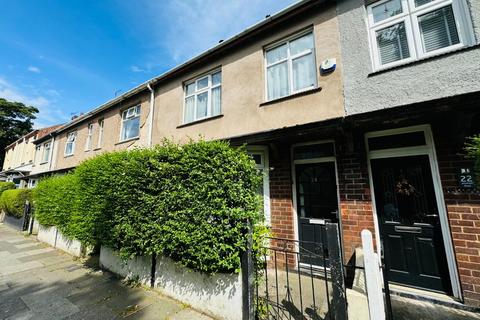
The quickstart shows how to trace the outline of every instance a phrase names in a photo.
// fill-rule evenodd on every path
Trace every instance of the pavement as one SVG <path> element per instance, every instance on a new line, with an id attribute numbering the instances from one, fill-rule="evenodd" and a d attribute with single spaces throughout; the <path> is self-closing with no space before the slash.
<path id="1" fill-rule="evenodd" d="M 75 319 L 126 319 L 131 320 L 135 319 L 206 320 L 212 319 L 179 302 L 143 287 L 139 287 L 131 283 L 124 283 L 113 274 L 98 269 L 92 261 L 76 259 L 69 255 L 37 241 L 35 236 L 27 237 L 20 233 L 0 224 L 0 319 L 17 320 L 33 319 L 38 320 Z"/>

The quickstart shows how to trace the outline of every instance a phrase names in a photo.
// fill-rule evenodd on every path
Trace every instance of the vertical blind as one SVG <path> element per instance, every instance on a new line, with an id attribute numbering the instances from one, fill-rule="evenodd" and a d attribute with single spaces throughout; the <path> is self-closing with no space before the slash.
<path id="1" fill-rule="evenodd" d="M 380 58 L 382 64 L 387 64 L 396 61 L 404 59 L 410 57 L 406 31 L 405 28 L 405 24 L 406 23 L 402 22 L 387 28 L 377 31 L 377 40 Z"/>
<path id="2" fill-rule="evenodd" d="M 454 16 L 452 6 L 448 4 L 448 6 L 441 8 L 426 14 L 418 17 L 424 52 L 428 52 L 460 43 Z"/>

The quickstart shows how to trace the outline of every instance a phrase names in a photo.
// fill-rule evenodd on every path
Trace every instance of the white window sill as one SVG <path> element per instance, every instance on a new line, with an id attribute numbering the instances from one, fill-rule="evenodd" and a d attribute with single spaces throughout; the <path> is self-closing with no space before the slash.
<path id="1" fill-rule="evenodd" d="M 141 139 L 140 138 L 138 135 L 137 137 L 135 137 L 124 140 L 118 142 L 114 145 L 118 145 L 130 142 L 137 140 Z"/>
<path id="2" fill-rule="evenodd" d="M 192 125 L 198 124 L 204 122 L 220 118 L 224 116 L 223 114 L 219 114 L 219 115 L 212 116 L 200 119 L 186 123 L 180 125 L 176 127 L 177 129 L 185 127 Z"/>
<path id="3" fill-rule="evenodd" d="M 377 68 L 372 72 L 368 74 L 368 77 L 374 76 L 378 74 L 403 68 L 420 63 L 421 63 L 439 58 L 453 54 L 454 54 L 475 49 L 480 48 L 480 44 L 474 44 L 476 45 L 465 46 L 446 51 L 444 51 L 416 59 L 410 59 L 407 61 L 403 61 L 393 65 L 385 67 Z"/>
<path id="4" fill-rule="evenodd" d="M 74 154 L 73 153 L 71 154 L 64 154 L 64 158 L 72 157 Z"/>
<path id="5" fill-rule="evenodd" d="M 281 102 L 287 100 L 296 98 L 302 96 L 315 93 L 321 91 L 322 87 L 316 87 L 314 88 L 313 88 L 297 92 L 283 97 L 274 99 L 272 100 L 266 101 L 260 104 L 260 107 L 264 106 Z"/>

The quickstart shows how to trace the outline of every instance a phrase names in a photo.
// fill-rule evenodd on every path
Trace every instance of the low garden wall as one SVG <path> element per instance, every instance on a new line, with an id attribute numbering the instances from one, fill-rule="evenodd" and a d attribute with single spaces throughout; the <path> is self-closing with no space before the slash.
<path id="1" fill-rule="evenodd" d="M 37 238 L 39 241 L 44 242 L 52 246 L 68 253 L 74 256 L 79 257 L 83 255 L 85 251 L 83 246 L 79 241 L 74 239 L 70 239 L 63 235 L 60 230 L 53 226 L 51 227 L 47 227 L 40 225 L 39 226 Z"/>
<path id="2" fill-rule="evenodd" d="M 157 261 L 155 266 L 154 285 L 154 290 L 189 305 L 198 310 L 219 319 L 231 319 L 233 320 L 242 319 L 242 283 L 240 274 L 218 274 L 209 275 L 180 266 L 171 259 L 163 257 L 157 257 Z M 149 257 L 137 257 L 129 261 L 125 262 L 112 250 L 102 245 L 100 255 L 100 266 L 118 275 L 132 279 L 136 279 L 143 284 L 147 285 L 151 282 L 152 259 Z"/>

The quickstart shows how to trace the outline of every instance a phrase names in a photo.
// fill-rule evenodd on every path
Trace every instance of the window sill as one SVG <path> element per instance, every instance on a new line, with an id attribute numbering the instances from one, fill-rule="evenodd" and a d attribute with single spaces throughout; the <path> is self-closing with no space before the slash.
<path id="1" fill-rule="evenodd" d="M 73 153 L 71 154 L 64 154 L 64 158 L 72 157 L 74 154 Z"/>
<path id="2" fill-rule="evenodd" d="M 134 141 L 138 140 L 141 138 L 138 136 L 133 138 L 132 138 L 118 142 L 114 145 L 118 145 L 123 144 Z"/>
<path id="3" fill-rule="evenodd" d="M 183 124 L 180 125 L 176 127 L 177 129 L 193 125 L 205 122 L 212 120 L 219 119 L 217 118 L 221 118 L 225 115 L 222 114 L 220 114 L 218 115 L 209 117 Z"/>
<path id="4" fill-rule="evenodd" d="M 40 162 L 39 165 L 43 165 L 48 163 L 48 161 L 44 161 L 46 162 Z"/>
<path id="5" fill-rule="evenodd" d="M 261 107 L 282 102 L 288 100 L 307 95 L 313 94 L 321 91 L 322 89 L 321 87 L 317 87 L 317 88 L 310 89 L 296 93 L 283 97 L 276 99 L 264 102 L 259 105 Z"/>
<path id="6" fill-rule="evenodd" d="M 97 151 L 102 149 L 102 147 L 96 147 L 98 148 L 94 148 L 93 151 Z"/>
<path id="7" fill-rule="evenodd" d="M 437 59 L 452 55 L 458 53 L 472 50 L 480 48 L 480 44 L 473 45 L 467 46 L 460 48 L 451 51 L 439 53 L 434 55 L 418 59 L 393 66 L 381 69 L 379 69 L 368 74 L 367 77 L 372 77 L 384 73 L 405 68 L 409 67 L 413 65 L 419 64 Z"/>

